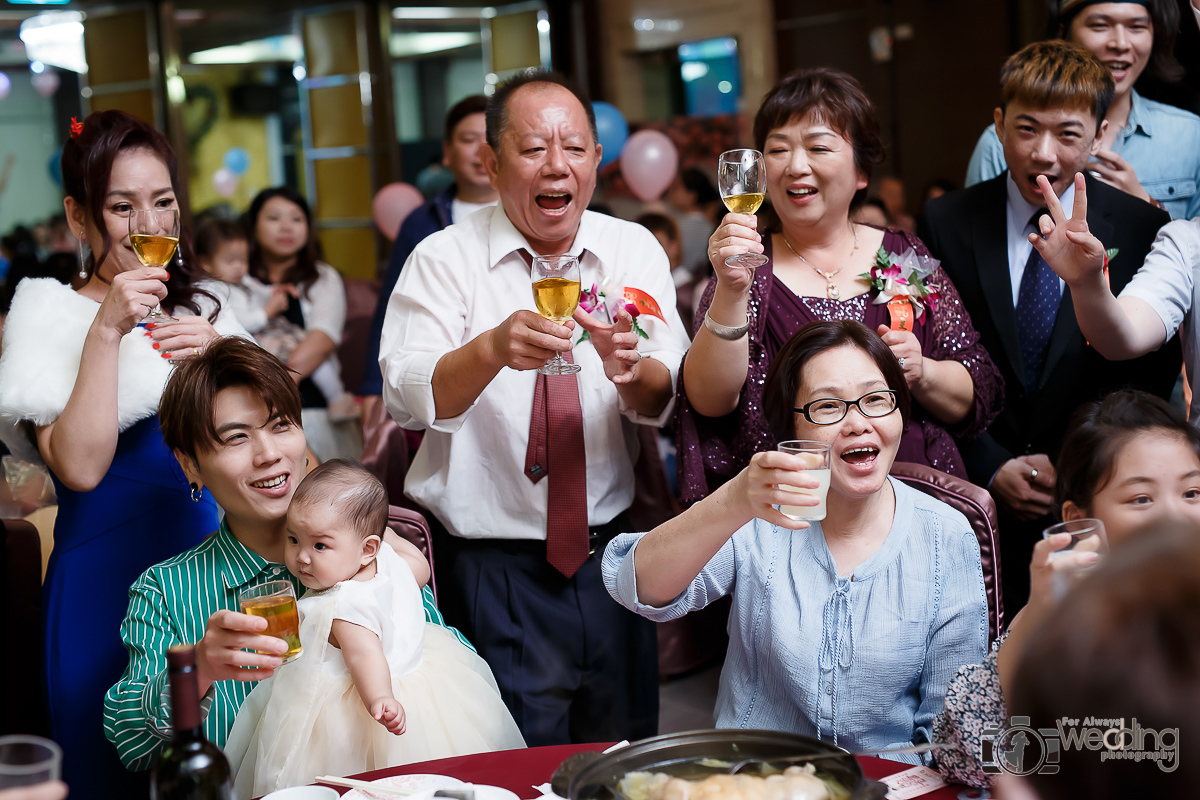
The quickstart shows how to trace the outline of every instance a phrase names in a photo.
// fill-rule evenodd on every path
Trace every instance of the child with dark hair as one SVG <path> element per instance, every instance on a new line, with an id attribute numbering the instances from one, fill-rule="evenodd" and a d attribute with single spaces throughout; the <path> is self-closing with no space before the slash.
<path id="1" fill-rule="evenodd" d="M 305 329 L 288 318 L 285 313 L 294 294 L 290 287 L 278 286 L 265 291 L 261 283 L 248 279 L 249 257 L 249 242 L 244 228 L 233 220 L 215 219 L 203 224 L 196 236 L 196 250 L 198 263 L 212 277 L 228 285 L 229 289 L 227 301 L 230 311 L 263 347 L 286 363 L 306 336 Z M 336 360 L 328 359 L 315 368 L 309 378 L 327 401 L 330 420 L 335 422 L 358 417 L 357 404 L 341 382 Z"/>
<path id="2" fill-rule="evenodd" d="M 387 493 L 380 480 L 359 463 L 337 458 L 315 468 L 296 489 L 287 515 L 286 567 L 308 590 L 300 601 L 300 638 L 306 648 L 300 660 L 259 685 L 240 709 L 225 748 L 235 771 L 237 796 L 248 797 L 291 786 L 306 784 L 323 774 L 350 774 L 396 765 L 485 751 L 524 747 L 523 739 L 503 701 L 488 665 L 447 630 L 424 623 L 420 589 L 408 560 L 382 544 L 388 513 Z"/>
<path id="3" fill-rule="evenodd" d="M 1056 467 L 1055 497 L 1063 520 L 1094 518 L 1103 521 L 1111 549 L 1118 548 L 1153 527 L 1176 524 L 1200 527 L 1200 435 L 1179 410 L 1157 396 L 1135 390 L 1122 390 L 1079 408 L 1070 425 Z M 938 767 L 949 781 L 987 788 L 994 776 L 982 771 L 982 732 L 993 727 L 1008 727 L 1008 697 L 1013 689 L 1016 667 L 1030 640 L 1057 607 L 1053 589 L 1056 574 L 1096 564 L 1097 554 L 1076 552 L 1053 555 L 1071 542 L 1066 533 L 1037 542 L 1029 568 L 1032 586 L 1029 600 L 982 665 L 963 666 L 947 688 L 945 711 L 934 726 L 935 739 L 955 746 L 938 756 Z"/>

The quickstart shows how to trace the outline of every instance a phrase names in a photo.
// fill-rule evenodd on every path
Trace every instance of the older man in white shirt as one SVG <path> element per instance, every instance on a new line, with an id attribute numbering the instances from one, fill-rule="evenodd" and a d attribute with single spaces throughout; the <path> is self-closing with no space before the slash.
<path id="1" fill-rule="evenodd" d="M 640 226 L 585 211 L 593 193 L 601 151 L 589 102 L 563 79 L 548 72 L 525 75 L 499 86 L 487 109 L 487 145 L 481 155 L 502 203 L 429 237 L 414 250 L 389 301 L 381 348 L 385 404 L 401 426 L 428 431 L 406 480 L 406 494 L 432 512 L 440 526 L 435 562 L 447 619 L 463 628 L 492 667 L 506 702 L 530 745 L 640 738 L 656 732 L 657 680 L 654 628 L 613 603 L 603 585 L 599 560 L 607 540 L 629 528 L 623 514 L 632 501 L 636 440 L 630 423 L 661 425 L 668 416 L 687 336 L 678 316 L 667 257 L 652 235 Z M 634 332 L 626 311 L 611 325 L 580 311 L 564 326 L 534 312 L 530 264 L 533 256 L 566 253 L 578 256 L 583 287 L 606 286 L 611 296 L 631 286 L 653 297 L 666 320 L 639 316 L 646 339 Z M 578 375 L 541 377 L 535 370 L 559 352 L 582 368 Z"/>

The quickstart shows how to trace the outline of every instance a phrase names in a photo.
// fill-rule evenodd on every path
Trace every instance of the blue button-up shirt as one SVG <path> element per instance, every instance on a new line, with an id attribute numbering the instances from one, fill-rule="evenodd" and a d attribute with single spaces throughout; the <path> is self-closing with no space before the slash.
<path id="1" fill-rule="evenodd" d="M 1200 217 L 1200 117 L 1187 111 L 1142 97 L 1132 90 L 1130 115 L 1126 125 L 1117 136 L 1112 148 L 1132 166 L 1141 185 L 1152 198 L 1159 201 L 1174 219 Z M 970 161 L 966 178 L 966 186 L 995 178 L 1007 169 L 1002 146 L 993 126 L 989 126 L 981 135 Z"/>
<path id="2" fill-rule="evenodd" d="M 678 598 L 661 609 L 639 603 L 635 583 L 636 544 L 643 534 L 622 534 L 608 546 L 602 566 L 608 591 L 622 605 L 654 621 L 672 620 L 731 593 L 730 644 L 722 674 L 714 717 L 717 727 L 774 729 L 815 736 L 850 749 L 883 750 L 931 740 L 932 719 L 941 711 L 947 683 L 961 665 L 981 662 L 987 652 L 988 615 L 978 542 L 966 518 L 945 504 L 893 480 L 897 503 L 892 527 L 883 545 L 847 577 L 839 576 L 819 523 L 798 533 L 755 519 L 737 531 Z M 896 755 L 896 760 L 921 764 L 921 755 Z"/>

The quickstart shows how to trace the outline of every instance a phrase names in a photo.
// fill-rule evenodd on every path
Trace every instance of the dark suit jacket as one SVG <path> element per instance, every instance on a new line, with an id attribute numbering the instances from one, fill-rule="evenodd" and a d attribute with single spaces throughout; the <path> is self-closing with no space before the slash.
<path id="1" fill-rule="evenodd" d="M 1181 369 L 1182 357 L 1178 337 L 1174 337 L 1156 352 L 1130 361 L 1108 362 L 1086 343 L 1077 323 L 1069 288 L 1064 291 L 1039 385 L 1026 387 L 1016 324 L 1007 251 L 1006 192 L 1007 172 L 994 179 L 933 200 L 926 205 L 920 236 L 954 283 L 986 349 L 1005 377 L 1006 390 L 1005 408 L 985 433 L 974 442 L 959 442 L 972 481 L 986 487 L 1001 464 L 1015 456 L 1043 452 L 1056 461 L 1065 431 L 1073 412 L 1082 404 L 1128 385 L 1168 398 Z M 1166 212 L 1087 176 L 1088 226 L 1107 248 L 1120 248 L 1109 267 L 1111 291 L 1118 294 L 1141 266 L 1161 226 L 1170 220 Z"/>

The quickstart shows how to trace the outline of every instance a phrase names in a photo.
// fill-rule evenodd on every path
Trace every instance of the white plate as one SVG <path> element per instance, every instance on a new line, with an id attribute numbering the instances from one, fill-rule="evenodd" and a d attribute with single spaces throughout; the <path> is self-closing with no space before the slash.
<path id="1" fill-rule="evenodd" d="M 413 797 L 431 796 L 436 790 L 461 787 L 466 785 L 463 781 L 449 776 L 430 774 L 410 774 L 383 778 L 370 782 L 373 784 L 408 790 L 413 793 Z M 392 796 L 370 794 L 366 791 L 358 789 L 353 789 L 342 796 L 343 800 L 378 800 L 382 798 Z"/>

